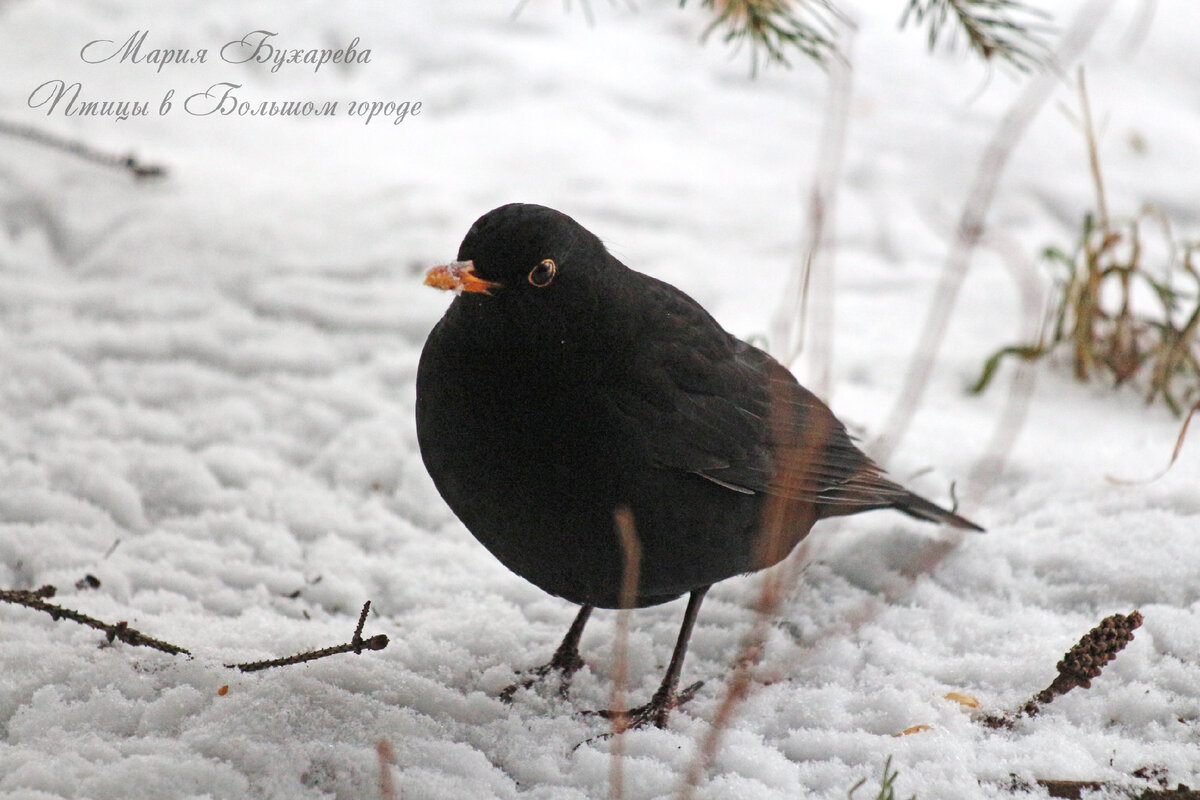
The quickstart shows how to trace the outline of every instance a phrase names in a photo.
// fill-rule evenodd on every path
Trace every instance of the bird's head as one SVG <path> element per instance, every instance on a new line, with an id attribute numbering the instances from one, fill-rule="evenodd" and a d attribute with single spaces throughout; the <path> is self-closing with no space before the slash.
<path id="1" fill-rule="evenodd" d="M 425 283 L 436 288 L 491 295 L 519 292 L 537 293 L 548 289 L 558 281 L 571 279 L 574 272 L 594 269 L 608 256 L 600 240 L 570 217 L 556 210 L 539 205 L 512 203 L 495 209 L 480 217 L 471 227 L 460 246 L 456 262 L 431 268 L 426 276 Z"/>
<path id="2" fill-rule="evenodd" d="M 539 337 L 565 335 L 568 329 L 591 322 L 587 318 L 595 312 L 606 274 L 610 273 L 615 262 L 599 239 L 568 215 L 544 206 L 513 203 L 496 208 L 476 220 L 462 241 L 455 262 L 433 267 L 427 272 L 424 284 L 457 293 L 456 304 L 493 319 L 504 318 L 516 328 L 537 328 Z"/>

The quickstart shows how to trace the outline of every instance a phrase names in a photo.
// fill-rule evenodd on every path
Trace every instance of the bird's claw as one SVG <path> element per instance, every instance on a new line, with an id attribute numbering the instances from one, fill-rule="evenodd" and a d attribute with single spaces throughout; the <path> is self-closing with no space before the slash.
<path id="1" fill-rule="evenodd" d="M 698 681 L 678 692 L 659 689 L 648 703 L 631 709 L 620 711 L 605 709 L 584 712 L 585 714 L 597 716 L 614 721 L 614 733 L 619 734 L 631 729 L 640 729 L 652 724 L 659 729 L 665 729 L 670 712 L 674 709 L 682 706 L 693 698 L 703 685 L 703 681 Z"/>
<path id="2" fill-rule="evenodd" d="M 548 663 L 518 674 L 528 676 L 500 691 L 499 698 L 505 704 L 511 703 L 516 692 L 521 689 L 529 689 L 535 684 L 543 680 L 552 672 L 560 673 L 560 683 L 558 693 L 560 697 L 567 698 L 571 680 L 574 674 L 585 665 L 577 651 L 569 652 L 556 652 L 554 657 Z"/>

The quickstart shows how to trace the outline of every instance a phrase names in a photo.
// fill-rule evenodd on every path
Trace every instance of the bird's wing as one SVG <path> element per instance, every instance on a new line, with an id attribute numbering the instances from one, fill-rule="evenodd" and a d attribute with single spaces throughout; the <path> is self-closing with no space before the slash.
<path id="1" fill-rule="evenodd" d="M 630 349 L 606 389 L 613 408 L 627 430 L 640 443 L 646 458 L 656 466 L 693 472 L 732 491 L 781 495 L 834 509 L 862 509 L 890 504 L 908 492 L 883 477 L 882 470 L 857 448 L 843 425 L 820 399 L 798 384 L 790 372 L 767 354 L 725 332 L 699 305 L 671 286 L 654 281 L 644 288 L 643 298 L 655 304 L 657 313 L 641 315 L 637 346 Z"/>
<path id="2" fill-rule="evenodd" d="M 882 469 L 858 448 L 842 423 L 818 397 L 798 383 L 789 371 L 765 353 L 755 351 L 763 364 L 768 390 L 770 448 L 773 454 L 773 471 L 765 489 L 768 493 L 812 501 L 823 507 L 823 516 L 890 505 L 908 496 L 910 492 L 886 478 Z"/>

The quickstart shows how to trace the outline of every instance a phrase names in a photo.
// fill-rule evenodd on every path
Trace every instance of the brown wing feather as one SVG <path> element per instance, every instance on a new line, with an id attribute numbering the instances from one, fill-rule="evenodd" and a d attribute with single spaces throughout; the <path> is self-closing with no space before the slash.
<path id="1" fill-rule="evenodd" d="M 634 434 L 644 444 L 646 459 L 658 466 L 692 472 L 734 492 L 780 496 L 813 506 L 815 517 L 835 516 L 891 506 L 918 518 L 970 528 L 978 526 L 917 496 L 885 477 L 884 471 L 856 446 L 846 429 L 821 400 L 799 384 L 791 373 L 766 353 L 726 333 L 699 305 L 670 285 L 648 278 L 640 299 L 673 309 L 673 315 L 644 314 L 631 365 L 611 393 L 615 413 L 639 428 Z M 668 304 L 662 293 L 674 295 Z"/>

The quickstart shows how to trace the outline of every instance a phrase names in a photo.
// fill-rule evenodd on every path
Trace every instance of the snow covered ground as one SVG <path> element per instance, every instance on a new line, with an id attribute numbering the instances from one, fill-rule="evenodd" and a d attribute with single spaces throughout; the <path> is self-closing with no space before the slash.
<path id="1" fill-rule="evenodd" d="M 59 587 L 58 603 L 190 648 L 192 660 L 125 645 L 102 647 L 99 632 L 20 607 L 0 606 L 0 796 L 19 798 L 364 798 L 381 796 L 379 741 L 391 743 L 394 796 L 413 799 L 609 797 L 613 745 L 601 721 L 576 712 L 607 705 L 612 691 L 614 613 L 599 612 L 583 639 L 584 669 L 565 702 L 548 690 L 497 700 L 513 671 L 546 660 L 575 611 L 505 571 L 446 510 L 419 462 L 412 419 L 419 348 L 448 298 L 421 285 L 422 269 L 452 257 L 472 220 L 503 201 L 541 202 L 575 215 L 632 266 L 682 286 L 740 336 L 764 336 L 801 253 L 805 202 L 826 113 L 826 76 L 806 64 L 749 79 L 746 57 L 696 39 L 708 21 L 700 9 L 647 0 L 634 11 L 592 0 L 596 21 L 541 0 L 511 20 L 511 3 L 80 0 L 11 0 L 0 5 L 0 117 L 167 166 L 168 178 L 145 182 L 9 136 L 0 142 L 0 588 Z M 888 464 L 895 476 L 942 500 L 951 481 L 989 534 L 956 540 L 893 513 L 851 518 L 812 536 L 807 570 L 787 596 L 751 688 L 696 792 L 701 798 L 843 797 L 863 777 L 857 797 L 874 796 L 887 757 L 898 771 L 897 795 L 933 798 L 1008 797 L 1014 780 L 1085 780 L 1138 788 L 1137 771 L 1196 786 L 1200 772 L 1200 444 L 1188 441 L 1174 470 L 1155 483 L 1121 486 L 1107 478 L 1147 478 L 1167 462 L 1180 422 L 1133 391 L 1073 383 L 1064 365 L 1040 364 L 1027 419 L 1003 472 L 976 471 L 1003 413 L 1011 366 L 982 398 L 964 393 L 988 353 L 1022 335 L 1021 295 L 1006 262 L 985 250 L 975 257 L 921 408 Z M 1024 82 L 963 59 L 925 55 L 923 32 L 897 30 L 901 1 L 859 2 L 845 159 L 836 212 L 831 404 L 867 442 L 880 432 L 900 390 L 980 153 Z M 1114 215 L 1155 202 L 1185 236 L 1200 233 L 1200 61 L 1195 57 L 1200 10 L 1191 0 L 1162 0 L 1141 34 L 1138 3 L 1111 8 L 1084 58 Z M 667 728 L 624 737 L 627 798 L 673 797 L 711 727 L 737 647 L 751 629 L 761 575 L 721 583 L 706 602 L 683 674 L 707 685 Z M 1077 108 L 1075 89 L 1062 85 L 1016 149 L 988 221 L 1030 258 L 1048 244 L 1071 245 L 1092 195 L 1082 138 L 1061 107 Z M 1057 658 L 1103 616 L 1139 608 L 1146 622 L 1100 679 L 1006 731 L 992 731 L 944 694 L 966 691 L 994 712 L 1015 707 L 1053 679 Z M 633 698 L 649 697 L 669 656 L 683 605 L 680 601 L 634 614 L 628 668 Z M 190 114 L 183 101 L 225 82 L 245 101 L 338 101 L 337 116 L 297 119 Z M 370 48 L 369 63 L 254 65 L 223 62 L 219 48 L 261 29 L 281 48 Z M 247 675 L 221 666 L 345 642 L 364 600 L 375 604 L 365 632 L 390 636 L 388 649 Z M 81 99 L 146 101 L 149 115 L 118 121 L 28 107 L 35 89 L 53 80 L 81 82 Z M 138 31 L 153 48 L 208 48 L 207 63 L 85 62 L 80 55 L 120 46 Z M 349 116 L 349 102 L 422 104 L 404 120 Z M 1050 3 L 1064 27 L 1079 4 Z"/>

